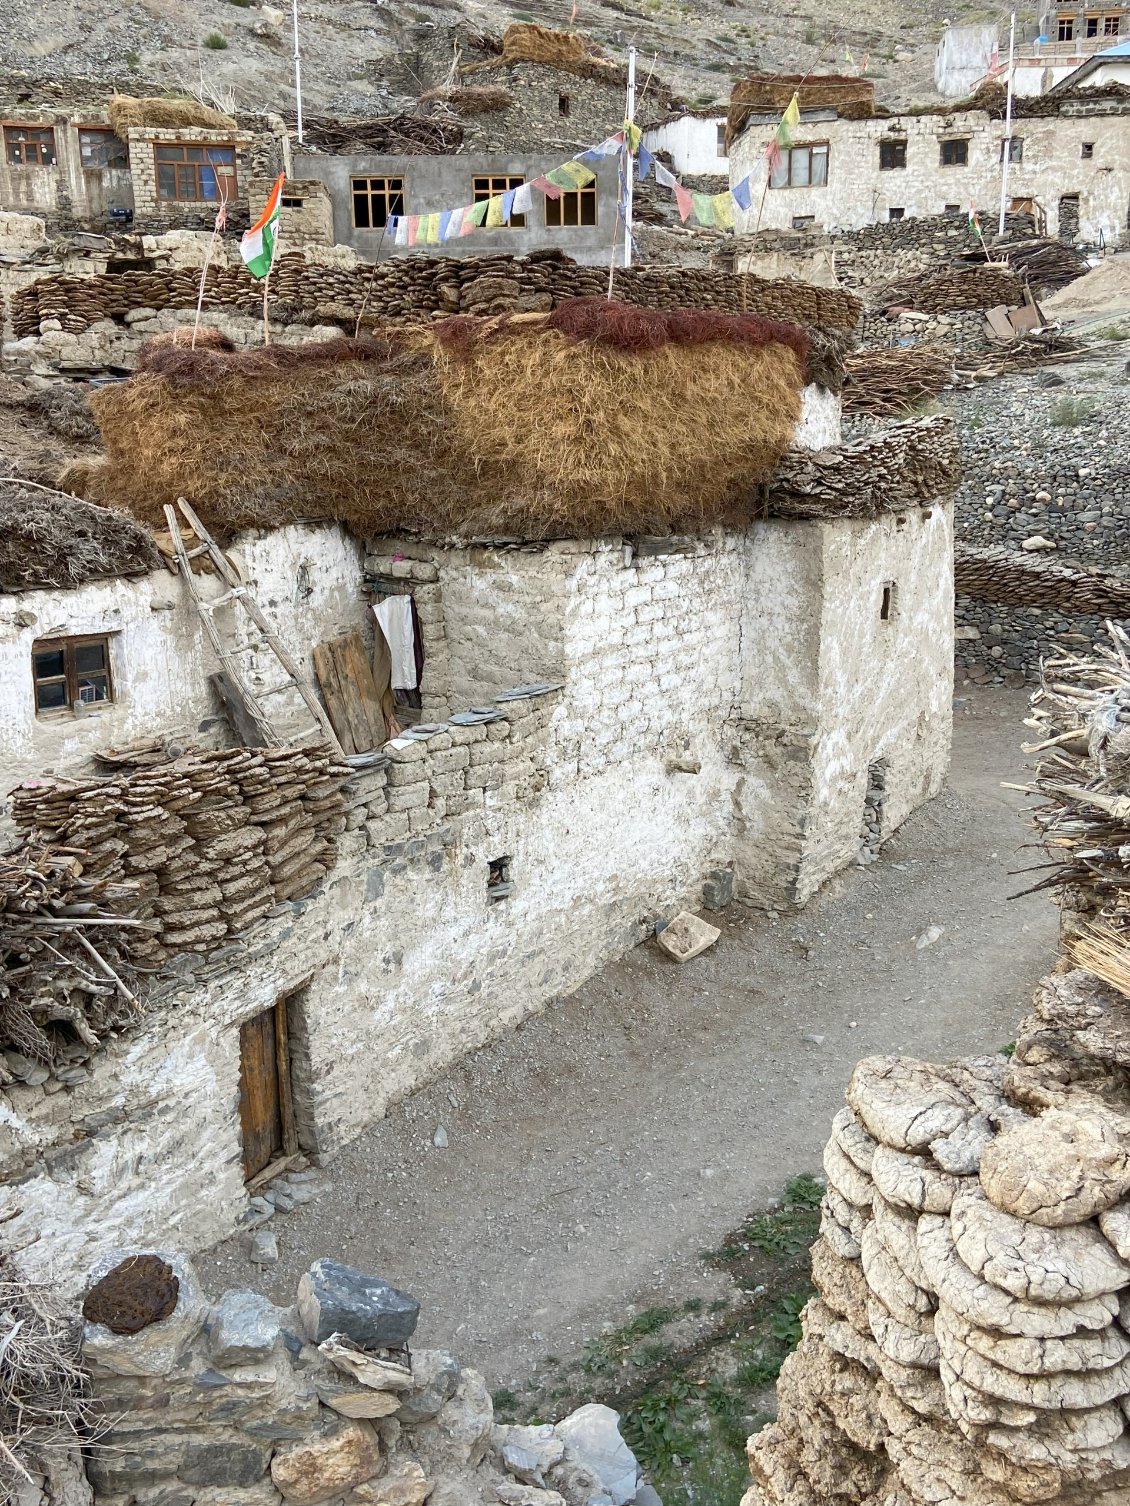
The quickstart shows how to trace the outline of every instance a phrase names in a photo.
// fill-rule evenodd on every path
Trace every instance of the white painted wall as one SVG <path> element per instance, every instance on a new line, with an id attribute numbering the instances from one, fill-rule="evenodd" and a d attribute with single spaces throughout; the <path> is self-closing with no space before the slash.
<path id="1" fill-rule="evenodd" d="M 615 540 L 496 552 L 429 549 L 444 603 L 489 582 L 493 598 L 509 603 L 508 634 L 536 649 L 531 622 L 549 626 L 565 686 L 533 700 L 499 703 L 505 717 L 484 727 L 451 726 L 427 744 L 388 745 L 393 766 L 351 780 L 352 808 L 335 867 L 319 892 L 268 917 L 238 956 L 183 964 L 139 1031 L 105 1045 L 88 1080 L 58 1094 L 13 1084 L 0 1107 L 0 1181 L 19 1181 L 8 1238 L 41 1235 L 22 1255 L 27 1267 L 77 1281 L 99 1250 L 123 1242 L 203 1248 L 234 1230 L 245 1207 L 238 1122 L 239 1024 L 302 984 L 297 1091 L 315 1150 L 328 1157 L 448 1064 L 572 989 L 650 934 L 655 916 L 700 903 L 702 878 L 717 865 L 734 864 L 739 894 L 757 903 L 801 901 L 857 853 L 867 761 L 890 757 L 893 824 L 937 789 L 946 763 L 952 656 L 948 509 L 871 522 L 761 522 L 746 530 L 716 530 L 667 554 L 638 556 Z M 296 527 L 243 541 L 238 552 L 261 600 L 297 653 L 360 619 L 357 548 L 336 529 Z M 163 731 L 204 662 L 180 663 L 192 622 L 149 608 L 154 582 L 77 591 L 49 608 L 70 623 L 79 607 L 98 621 L 102 589 L 129 602 L 151 671 L 146 732 Z M 489 860 L 510 856 L 513 896 L 495 906 L 486 897 Z M 879 626 L 878 589 L 888 576 L 899 583 L 899 618 Z M 177 664 L 175 686 L 159 693 L 162 663 Z M 534 679 L 510 644 L 516 679 Z M 124 639 L 127 665 L 141 648 Z"/>
<path id="2" fill-rule="evenodd" d="M 831 145 L 827 186 L 771 189 L 762 197 L 759 190 L 766 168 L 760 155 L 765 134 L 757 125 L 743 133 L 731 150 L 731 183 L 754 173 L 754 211 L 734 210 L 738 233 L 752 231 L 760 211 L 762 228 L 789 228 L 795 216 L 812 215 L 826 230 L 852 229 L 887 220 L 892 207 L 902 207 L 908 217 L 942 213 L 947 204 L 957 204 L 964 215 L 971 198 L 982 210 L 999 203 L 1001 146 L 1005 124 L 979 110 L 950 115 L 896 116 L 858 121 L 837 120 L 805 121 L 796 129 L 796 142 L 827 141 Z M 1046 210 L 1049 235 L 1057 235 L 1060 194 L 1079 194 L 1081 238 L 1115 244 L 1125 239 L 1130 191 L 1130 113 L 1096 113 L 1017 120 L 1013 135 L 1023 141 L 1023 160 L 1010 166 L 1009 197 L 1036 199 Z M 907 140 L 907 166 L 903 169 L 880 169 L 879 141 L 887 135 Z M 968 138 L 968 166 L 942 167 L 940 160 L 941 138 Z M 1093 143 L 1093 159 L 1081 157 L 1084 142 Z"/>
<path id="3" fill-rule="evenodd" d="M 948 26 L 944 28 L 935 56 L 935 87 L 942 98 L 959 98 L 970 94 L 988 73 L 998 42 L 998 30 L 995 24 L 975 26 Z"/>
<path id="4" fill-rule="evenodd" d="M 4 794 L 23 779 L 44 772 L 90 771 L 92 752 L 159 733 L 211 747 L 227 740 L 227 725 L 207 679 L 219 667 L 183 581 L 164 569 L 138 579 L 97 581 L 75 590 L 36 590 L 0 596 L 0 767 Z M 365 621 L 361 603 L 361 548 L 337 525 L 290 524 L 276 530 L 241 534 L 228 551 L 262 608 L 268 613 L 285 645 L 312 670 L 311 650 L 314 644 Z M 31 653 L 36 639 L 109 633 L 115 700 L 77 718 L 69 713 L 35 714 Z M 230 605 L 215 613 L 216 624 L 227 642 L 246 639 L 245 618 Z M 266 684 L 279 683 L 275 660 L 243 655 L 244 671 Z M 199 576 L 201 595 L 218 596 L 222 588 L 216 576 Z"/>
<path id="5" fill-rule="evenodd" d="M 689 114 L 645 131 L 643 139 L 646 146 L 653 152 L 666 151 L 671 153 L 674 169 L 677 174 L 725 174 L 728 170 L 729 160 L 724 151 L 719 151 L 719 130 L 725 127 L 726 115 L 723 110 L 718 115 L 705 118 Z"/>

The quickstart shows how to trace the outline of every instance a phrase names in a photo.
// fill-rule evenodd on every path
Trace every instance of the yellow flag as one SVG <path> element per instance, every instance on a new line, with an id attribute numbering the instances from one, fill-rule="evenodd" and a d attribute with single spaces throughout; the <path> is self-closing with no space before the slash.
<path id="1" fill-rule="evenodd" d="M 488 202 L 486 221 L 486 227 L 493 228 L 502 226 L 503 222 L 502 212 L 503 204 L 502 196 L 491 198 Z"/>
<path id="2" fill-rule="evenodd" d="M 800 110 L 798 93 L 794 92 L 782 118 L 785 124 L 791 127 L 798 125 L 800 121 Z"/>
<path id="3" fill-rule="evenodd" d="M 728 190 L 712 197 L 714 219 L 713 223 L 719 228 L 732 228 L 734 223 L 733 218 L 733 203 L 731 194 Z"/>
<path id="4" fill-rule="evenodd" d="M 436 244 L 440 241 L 439 230 L 439 225 L 440 217 L 438 213 L 430 213 L 427 217 L 428 225 L 427 223 L 426 242 L 429 244 Z"/>

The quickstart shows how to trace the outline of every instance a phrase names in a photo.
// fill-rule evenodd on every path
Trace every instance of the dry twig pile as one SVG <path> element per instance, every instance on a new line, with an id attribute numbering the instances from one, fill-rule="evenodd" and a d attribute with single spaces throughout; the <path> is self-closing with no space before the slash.
<path id="1" fill-rule="evenodd" d="M 845 361 L 844 413 L 880 417 L 896 417 L 908 415 L 924 402 L 934 397 L 953 381 L 953 358 L 951 353 L 925 345 L 880 350 L 866 350 L 850 354 Z"/>
<path id="2" fill-rule="evenodd" d="M 128 514 L 95 505 L 57 491 L 18 482 L 0 481 L 0 591 L 15 592 L 44 587 L 69 587 L 96 579 L 143 574 L 161 564 L 151 535 Z"/>

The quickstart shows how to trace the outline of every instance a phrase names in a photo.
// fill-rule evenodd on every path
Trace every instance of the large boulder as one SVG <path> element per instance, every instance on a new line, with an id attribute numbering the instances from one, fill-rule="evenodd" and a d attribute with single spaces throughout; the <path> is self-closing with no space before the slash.
<path id="1" fill-rule="evenodd" d="M 400 1347 L 408 1342 L 415 1330 L 420 1310 L 418 1301 L 380 1278 L 329 1259 L 319 1259 L 301 1279 L 298 1290 L 298 1310 L 305 1334 L 311 1343 L 320 1344 L 335 1334 L 343 1334 L 365 1349 Z"/>

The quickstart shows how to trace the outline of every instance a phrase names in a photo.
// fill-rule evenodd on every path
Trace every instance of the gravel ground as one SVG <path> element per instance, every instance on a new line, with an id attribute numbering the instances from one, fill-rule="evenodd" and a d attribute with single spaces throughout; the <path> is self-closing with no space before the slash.
<path id="1" fill-rule="evenodd" d="M 843 873 L 801 915 L 772 918 L 731 908 L 716 947 L 681 969 L 649 945 L 601 972 L 579 991 L 467 1060 L 367 1132 L 328 1167 L 330 1186 L 313 1202 L 272 1220 L 281 1245 L 279 1266 L 260 1275 L 235 1239 L 199 1261 L 206 1286 L 252 1285 L 285 1302 L 309 1261 L 326 1254 L 383 1274 L 422 1299 L 421 1342 L 448 1345 L 499 1385 L 527 1382 L 547 1355 L 568 1356 L 609 1322 L 621 1323 L 638 1305 L 713 1294 L 696 1252 L 718 1242 L 752 1210 L 766 1205 L 796 1171 L 818 1171 L 822 1146 L 854 1062 L 865 1053 L 897 1051 L 937 1058 L 996 1048 L 1009 1040 L 1037 979 L 1053 960 L 1058 916 L 1046 896 L 1006 902 L 1022 881 L 1007 874 L 1033 859 L 1015 850 L 1026 838 L 1021 797 L 1000 788 L 1001 779 L 1022 779 L 1025 698 L 1014 691 L 977 690 L 955 720 L 955 757 L 949 789 L 891 839 L 875 867 Z M 914 940 L 934 924 L 945 929 L 937 943 L 918 951 Z M 432 1136 L 442 1124 L 449 1144 L 435 1149 Z"/>

